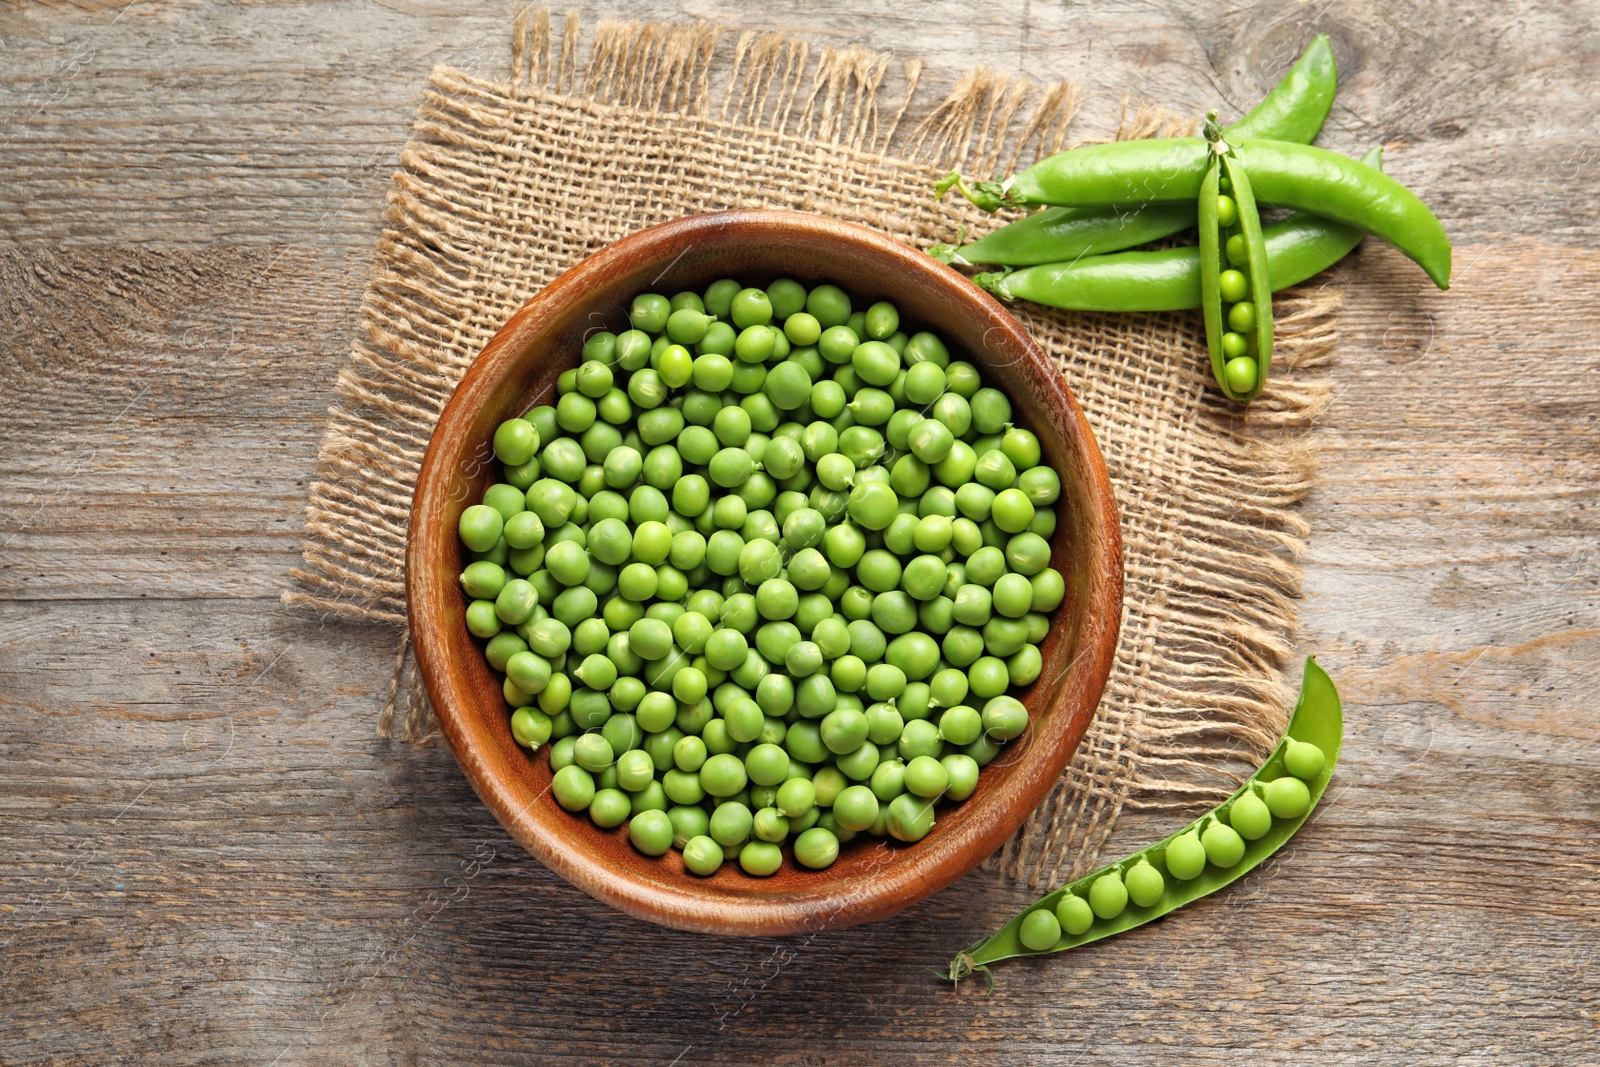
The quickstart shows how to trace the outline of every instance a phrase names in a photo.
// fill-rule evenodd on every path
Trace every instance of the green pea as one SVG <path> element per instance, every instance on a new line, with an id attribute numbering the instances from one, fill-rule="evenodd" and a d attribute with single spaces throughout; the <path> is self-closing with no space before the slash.
<path id="1" fill-rule="evenodd" d="M 1217 224 L 1222 227 L 1230 227 L 1238 222 L 1238 210 L 1236 202 L 1230 195 L 1217 195 Z"/>
<path id="2" fill-rule="evenodd" d="M 1232 331 L 1242 334 L 1248 334 L 1256 326 L 1256 310 L 1254 304 L 1248 301 L 1242 301 L 1232 305 L 1227 316 L 1228 325 Z"/>
<path id="3" fill-rule="evenodd" d="M 1248 280 L 1243 272 L 1229 269 L 1220 273 L 1218 280 L 1219 293 L 1224 301 L 1235 302 L 1245 299 L 1249 291 Z"/>
<path id="4" fill-rule="evenodd" d="M 1128 891 L 1121 879 L 1113 873 L 1108 873 L 1097 878 L 1089 887 L 1088 902 L 1095 915 L 1102 919 L 1114 919 L 1125 910 L 1129 897 Z"/>
<path id="5" fill-rule="evenodd" d="M 1200 839 L 1208 861 L 1220 868 L 1229 868 L 1235 865 L 1242 859 L 1245 849 L 1245 842 L 1238 832 L 1232 828 L 1219 822 L 1213 822 L 1201 835 Z"/>
<path id="6" fill-rule="evenodd" d="M 926 798 L 937 798 L 944 794 L 949 783 L 948 773 L 944 765 L 937 759 L 928 755 L 917 755 L 906 764 L 905 779 L 906 789 L 913 795 Z"/>
<path id="7" fill-rule="evenodd" d="M 513 737 L 518 744 L 531 750 L 536 749 L 547 741 L 551 737 L 552 725 L 550 718 L 541 711 L 525 707 L 514 711 L 510 719 L 510 727 Z"/>
<path id="8" fill-rule="evenodd" d="M 1318 776 L 1325 766 L 1326 758 L 1321 748 L 1314 744 L 1291 739 L 1288 743 L 1283 759 L 1285 768 L 1297 778 L 1308 782 Z"/>
<path id="9" fill-rule="evenodd" d="M 630 841 L 642 853 L 652 856 L 664 855 L 673 845 L 673 828 L 669 816 L 663 811 L 646 810 L 637 813 L 630 819 L 628 828 Z"/>
<path id="10" fill-rule="evenodd" d="M 555 772 L 552 781 L 552 792 L 559 804 L 568 811 L 581 811 L 587 809 L 594 798 L 596 790 L 593 778 L 587 770 L 574 764 L 566 766 Z"/>
<path id="11" fill-rule="evenodd" d="M 1297 777 L 1285 776 L 1267 783 L 1265 793 L 1265 804 L 1273 816 L 1280 819 L 1294 819 L 1304 815 L 1310 806 L 1310 794 L 1306 783 Z"/>
<path id="12" fill-rule="evenodd" d="M 887 527 L 897 513 L 899 498 L 889 486 L 879 482 L 866 482 L 855 486 L 850 493 L 847 508 L 850 517 L 857 525 L 870 530 L 881 530 Z"/>
<path id="13" fill-rule="evenodd" d="M 1246 840 L 1257 840 L 1264 836 L 1272 827 L 1272 814 L 1265 802 L 1251 791 L 1242 795 L 1233 803 L 1228 813 L 1229 824 Z"/>
<path id="14" fill-rule="evenodd" d="M 719 844 L 727 848 L 739 847 L 749 839 L 753 829 L 753 816 L 748 806 L 736 800 L 730 800 L 719 804 L 709 820 L 708 830 L 710 837 Z"/>
<path id="15" fill-rule="evenodd" d="M 985 733 L 994 739 L 1003 741 L 1012 740 L 1025 732 L 1028 726 L 1028 714 L 1024 705 L 1013 697 L 1002 695 L 996 695 L 986 703 L 982 712 L 981 719 Z M 973 693 L 979 693 L 975 687 Z"/>
<path id="16" fill-rule="evenodd" d="M 945 798 L 958 802 L 968 799 L 976 789 L 978 783 L 980 770 L 978 764 L 971 756 L 964 753 L 952 753 L 942 757 L 940 761 L 946 772 L 948 784 L 944 793 Z"/>
<path id="17" fill-rule="evenodd" d="M 742 847 L 739 856 L 739 865 L 746 874 L 759 877 L 769 876 L 777 871 L 782 863 L 782 852 L 778 844 L 762 841 L 752 841 Z"/>
<path id="18" fill-rule="evenodd" d="M 874 386 L 885 386 L 894 381 L 901 368 L 901 354 L 879 340 L 868 340 L 858 345 L 851 353 L 851 366 L 864 382 Z"/>
<path id="19" fill-rule="evenodd" d="M 772 319 L 774 312 L 773 305 L 767 294 L 759 289 L 745 288 L 734 295 L 729 305 L 728 316 L 736 327 L 741 331 L 757 325 L 765 326 Z"/>
<path id="20" fill-rule="evenodd" d="M 1128 897 L 1136 905 L 1142 907 L 1151 907 L 1159 902 L 1165 890 L 1165 882 L 1160 872 L 1146 861 L 1142 860 L 1124 872 L 1123 878 Z"/>
<path id="21" fill-rule="evenodd" d="M 470 506 L 464 510 L 458 523 L 458 532 L 463 543 L 474 552 L 488 552 L 500 540 L 504 522 L 502 514 L 493 507 L 480 504 Z"/>
<path id="22" fill-rule="evenodd" d="M 1055 914 L 1062 930 L 1069 936 L 1078 936 L 1088 931 L 1094 922 L 1095 914 L 1089 902 L 1082 897 L 1071 893 L 1065 893 L 1058 901 L 1055 908 Z"/>
<path id="23" fill-rule="evenodd" d="M 704 877 L 714 874 L 724 862 L 722 847 L 710 836 L 700 835 L 688 839 L 683 846 L 683 855 L 685 867 L 692 873 Z"/>
<path id="24" fill-rule="evenodd" d="M 931 831 L 935 821 L 933 800 L 919 797 L 907 792 L 895 798 L 888 805 L 887 829 L 889 834 L 898 840 L 909 842 L 919 841 Z"/>
<path id="25" fill-rule="evenodd" d="M 1033 951 L 1041 951 L 1054 947 L 1060 939 L 1062 932 L 1062 926 L 1054 912 L 1044 908 L 1037 908 L 1027 913 L 1023 918 L 1018 931 L 1018 937 L 1023 947 Z"/>
<path id="26" fill-rule="evenodd" d="M 1251 357 L 1242 355 L 1236 358 L 1229 359 L 1224 367 L 1224 372 L 1229 388 L 1238 393 L 1249 393 L 1254 390 L 1259 370 L 1257 362 Z"/>

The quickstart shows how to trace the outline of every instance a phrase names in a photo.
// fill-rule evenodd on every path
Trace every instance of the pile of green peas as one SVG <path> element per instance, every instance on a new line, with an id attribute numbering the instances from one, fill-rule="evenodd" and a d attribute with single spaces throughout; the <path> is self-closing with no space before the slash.
<path id="1" fill-rule="evenodd" d="M 1274 830 L 1274 819 L 1286 821 L 1303 817 L 1312 805 L 1308 782 L 1318 777 L 1326 763 L 1326 754 L 1315 744 L 1290 739 L 1282 755 L 1285 773 L 1266 782 L 1253 778 L 1240 793 L 1184 831 L 1163 842 L 1082 880 L 1062 893 L 1053 907 L 1037 907 L 1024 916 L 1017 936 L 1023 947 L 1037 953 L 1054 948 L 1063 936 L 1074 937 L 1087 933 L 1096 921 L 1118 920 L 1131 904 L 1144 910 L 1161 906 L 1168 887 L 1161 868 L 1180 883 L 1194 882 L 1210 866 L 1225 871 L 1237 866 L 1245 856 L 1247 841 L 1259 841 Z"/>
<path id="2" fill-rule="evenodd" d="M 908 335 L 887 301 L 857 311 L 841 288 L 779 279 L 762 290 L 721 278 L 701 293 L 639 294 L 629 307 L 630 330 L 589 334 L 578 366 L 559 375 L 556 402 L 499 425 L 492 443 L 503 477 L 461 515 L 458 532 L 471 560 L 461 575 L 468 626 L 502 680 L 515 740 L 531 750 L 548 744 L 554 800 L 605 828 L 621 827 L 647 856 L 678 849 L 689 872 L 710 876 L 731 856 L 748 875 L 774 874 L 790 841 L 798 865 L 825 869 L 859 832 L 916 842 L 932 829 L 937 800 L 964 801 L 1001 744 L 1028 729 L 1028 712 L 1010 691 L 1040 676 L 1042 642 L 1066 584 L 1049 562 L 1061 485 L 1032 432 L 1015 425 L 1010 401 L 928 331 Z"/>

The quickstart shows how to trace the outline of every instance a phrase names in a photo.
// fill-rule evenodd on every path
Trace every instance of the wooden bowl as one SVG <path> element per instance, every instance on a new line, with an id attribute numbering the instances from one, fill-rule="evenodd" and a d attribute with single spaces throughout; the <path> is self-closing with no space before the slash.
<path id="1" fill-rule="evenodd" d="M 634 916 L 681 929 L 721 934 L 788 935 L 886 918 L 960 877 L 999 848 L 1054 786 L 1089 725 L 1110 669 L 1120 621 L 1123 567 L 1118 517 L 1102 456 L 1080 410 L 1060 378 L 1015 319 L 958 273 L 877 232 L 821 217 L 782 211 L 736 211 L 683 218 L 633 235 L 578 263 L 525 304 L 484 348 L 443 411 L 421 468 L 410 519 L 406 587 L 417 662 L 442 730 L 473 787 L 512 836 L 548 867 L 582 890 Z M 748 877 L 731 861 L 709 879 L 688 874 L 677 851 L 652 859 L 631 848 L 624 829 L 600 830 L 584 815 L 565 812 L 547 794 L 551 775 L 543 751 L 532 755 L 514 743 L 500 685 L 464 624 L 465 601 L 456 580 L 465 563 L 456 532 L 458 516 L 495 478 L 490 442 L 497 424 L 552 396 L 557 374 L 575 365 L 584 335 L 599 329 L 626 329 L 625 310 L 635 293 L 697 290 L 723 275 L 761 286 L 783 275 L 811 284 L 832 280 L 858 300 L 893 300 L 908 332 L 928 327 L 1010 396 L 1021 422 L 1038 433 L 1046 461 L 1062 475 L 1062 519 L 1052 544 L 1052 564 L 1066 576 L 1067 595 L 1041 648 L 1044 672 L 1023 696 L 1033 725 L 983 771 L 977 791 L 962 804 L 941 804 L 933 832 L 913 846 L 859 835 L 824 872 L 797 868 L 790 856 L 771 878 Z"/>

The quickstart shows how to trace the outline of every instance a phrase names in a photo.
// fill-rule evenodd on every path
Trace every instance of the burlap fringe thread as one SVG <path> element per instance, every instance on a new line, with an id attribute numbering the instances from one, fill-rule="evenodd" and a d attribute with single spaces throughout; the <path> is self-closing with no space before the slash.
<path id="1" fill-rule="evenodd" d="M 376 272 L 330 417 L 307 510 L 301 585 L 284 599 L 325 613 L 393 624 L 403 628 L 377 731 L 419 744 L 438 736 L 404 633 L 403 554 L 411 489 L 433 425 L 460 375 L 498 326 L 526 297 L 580 257 L 641 226 L 696 210 L 781 205 L 849 217 L 920 245 L 950 239 L 960 225 L 993 225 L 963 203 L 930 201 L 931 180 L 956 164 L 972 175 L 1011 171 L 1064 146 L 1080 95 L 1068 82 L 1040 86 L 985 69 L 969 71 L 919 124 L 905 122 L 923 67 L 859 48 L 821 49 L 782 34 L 742 33 L 729 49 L 718 26 L 601 22 L 583 63 L 576 15 L 555 33 L 548 11 L 526 10 L 515 19 L 512 81 L 486 82 L 442 66 L 434 71 L 394 185 Z M 990 865 L 1035 886 L 1090 869 L 1123 808 L 1186 808 L 1213 802 L 1236 786 L 1240 765 L 1260 759 L 1277 735 L 1292 695 L 1278 674 L 1290 655 L 1305 525 L 1293 508 L 1312 484 L 1313 460 L 1303 432 L 1329 399 L 1327 384 L 1295 371 L 1331 361 L 1337 292 L 1322 287 L 1280 297 L 1276 378 L 1245 416 L 1210 390 L 1194 316 L 1072 316 L 1015 308 L 1060 365 L 1100 437 L 1123 510 L 1128 585 L 1121 644 L 1101 711 L 1061 784 Z M 1158 109 L 1126 110 L 1118 138 L 1184 133 L 1193 123 Z M 879 107 L 897 81 L 900 105 Z"/>

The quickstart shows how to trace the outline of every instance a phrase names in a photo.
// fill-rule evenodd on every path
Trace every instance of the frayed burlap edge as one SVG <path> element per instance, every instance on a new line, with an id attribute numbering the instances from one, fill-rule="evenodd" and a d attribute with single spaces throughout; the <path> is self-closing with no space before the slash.
<path id="1" fill-rule="evenodd" d="M 1038 86 L 984 69 L 970 71 L 920 123 L 905 122 L 923 72 L 915 60 L 892 72 L 889 57 L 858 48 L 820 49 L 783 34 L 742 33 L 730 48 L 717 26 L 602 22 L 583 62 L 576 16 L 555 33 L 548 12 L 529 10 L 515 20 L 511 83 L 485 82 L 442 67 L 435 70 L 391 193 L 377 270 L 347 368 L 341 373 L 308 504 L 301 584 L 285 601 L 331 615 L 397 624 L 401 631 L 377 732 L 424 745 L 438 738 L 404 630 L 403 550 L 411 490 L 433 424 L 457 379 L 492 331 L 534 289 L 512 290 L 461 234 L 462 223 L 497 227 L 459 189 L 493 184 L 523 151 L 508 102 L 565 107 L 613 120 L 624 115 L 829 147 L 924 193 L 931 176 L 957 164 L 971 174 L 1011 171 L 1064 146 L 1080 93 L 1067 82 Z M 1290 654 L 1305 526 L 1293 509 L 1312 483 L 1314 463 L 1304 431 L 1328 401 L 1327 383 L 1293 372 L 1331 360 L 1337 292 L 1315 288 L 1280 300 L 1278 372 L 1267 393 L 1245 414 L 1193 382 L 1134 418 L 1190 428 L 1186 438 L 1166 440 L 1173 480 L 1186 488 L 1170 508 L 1152 508 L 1147 527 L 1124 532 L 1147 550 L 1130 554 L 1122 639 L 1102 710 L 1063 782 L 989 865 L 1035 885 L 1089 868 L 1123 808 L 1182 808 L 1208 803 L 1231 791 L 1242 765 L 1260 759 L 1280 729 L 1292 694 L 1278 673 Z M 1121 498 L 1130 492 L 1114 465 L 1126 411 L 1095 403 L 1105 390 L 1090 356 L 1137 346 L 1144 335 L 1194 339 L 1183 316 L 1068 317 L 1020 307 L 1016 310 L 1058 360 L 1106 447 Z M 822 199 L 792 205 L 846 215 L 925 245 L 928 231 L 945 240 L 963 223 L 990 225 L 964 204 L 912 204 L 919 216 Z M 1119 139 L 1185 133 L 1193 122 L 1158 109 L 1124 105 Z M 463 327 L 486 307 L 495 310 L 488 326 Z"/>

